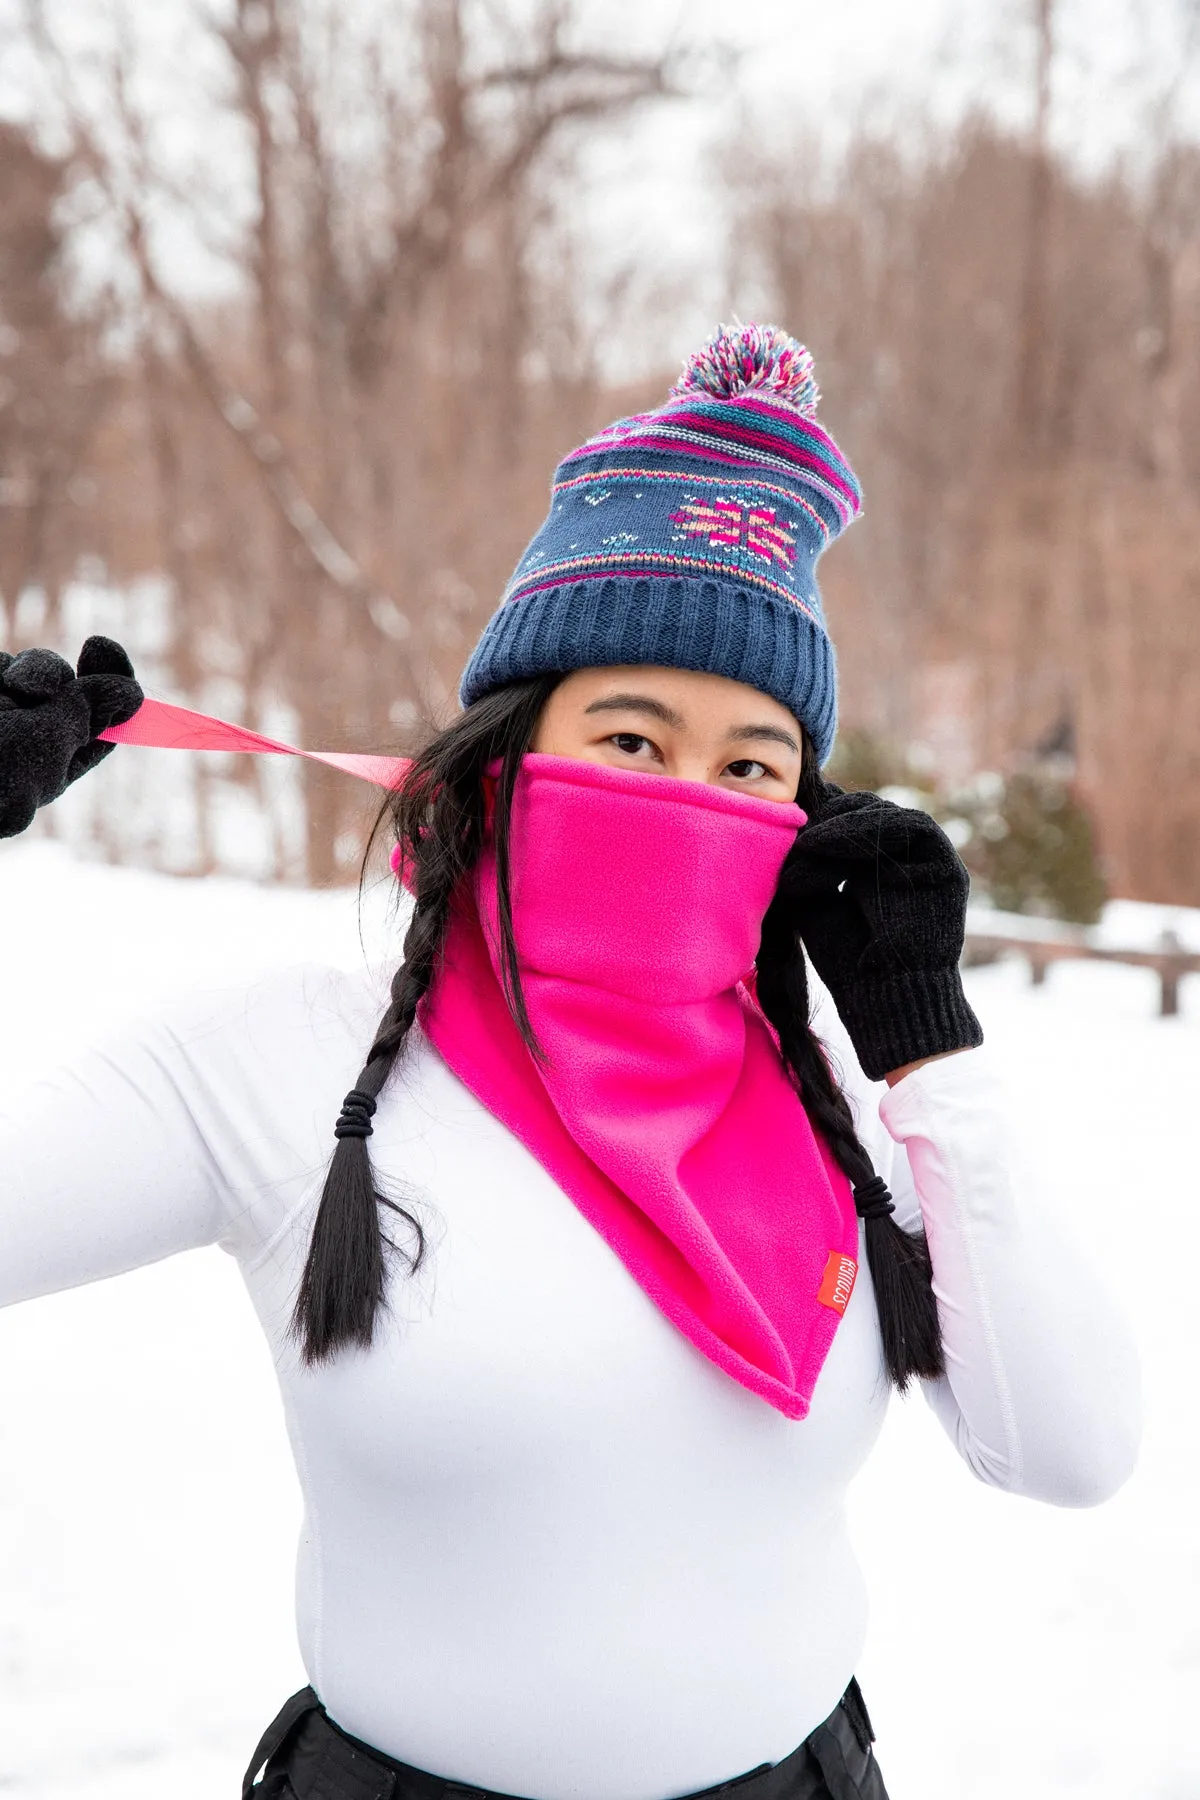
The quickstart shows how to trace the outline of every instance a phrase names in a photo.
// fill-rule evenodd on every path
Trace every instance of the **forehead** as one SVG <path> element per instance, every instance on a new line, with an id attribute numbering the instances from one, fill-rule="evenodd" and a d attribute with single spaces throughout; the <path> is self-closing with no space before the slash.
<path id="1" fill-rule="evenodd" d="M 698 727 L 708 722 L 749 719 L 789 726 L 794 732 L 797 723 L 793 714 L 778 701 L 758 689 L 725 676 L 648 664 L 644 665 L 612 665 L 576 670 L 566 677 L 558 691 L 564 702 L 584 708 L 597 699 L 623 695 L 641 695 L 664 702 Z"/>

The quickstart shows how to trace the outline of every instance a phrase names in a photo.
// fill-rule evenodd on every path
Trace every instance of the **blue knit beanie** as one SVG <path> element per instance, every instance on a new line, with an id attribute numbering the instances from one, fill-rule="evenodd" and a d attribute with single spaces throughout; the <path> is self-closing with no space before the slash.
<path id="1" fill-rule="evenodd" d="M 652 664 L 724 675 L 766 692 L 790 710 L 810 733 L 822 764 L 829 758 L 836 730 L 836 667 L 816 579 L 816 559 L 862 508 L 859 482 L 833 440 L 814 420 L 818 396 L 809 351 L 781 330 L 754 325 L 720 329 L 688 362 L 663 407 L 618 421 L 568 455 L 555 473 L 549 516 L 532 539 L 467 664 L 459 690 L 464 708 L 494 688 L 541 673 L 591 666 Z"/>

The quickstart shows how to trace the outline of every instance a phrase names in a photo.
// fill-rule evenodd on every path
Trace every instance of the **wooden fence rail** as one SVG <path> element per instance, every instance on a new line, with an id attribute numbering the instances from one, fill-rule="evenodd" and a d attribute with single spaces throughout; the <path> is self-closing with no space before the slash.
<path id="1" fill-rule="evenodd" d="M 1067 928 L 1052 921 L 1021 920 L 1018 927 L 1010 918 L 992 925 L 979 918 L 968 920 L 964 961 L 966 968 L 992 962 L 1004 954 L 1015 952 L 1027 960 L 1033 985 L 1043 985 L 1050 967 L 1056 960 L 1085 959 L 1124 963 L 1156 970 L 1160 984 L 1159 1016 L 1175 1016 L 1179 1010 L 1179 986 L 1183 974 L 1200 971 L 1200 952 L 1188 950 L 1174 930 L 1164 928 L 1155 947 L 1142 949 L 1116 947 L 1092 942 L 1085 927 Z M 1046 935 L 1035 935 L 1044 928 Z"/>

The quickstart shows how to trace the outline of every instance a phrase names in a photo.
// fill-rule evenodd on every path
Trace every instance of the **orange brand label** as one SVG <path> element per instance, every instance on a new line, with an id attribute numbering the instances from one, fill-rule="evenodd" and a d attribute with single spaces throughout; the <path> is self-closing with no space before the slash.
<path id="1" fill-rule="evenodd" d="M 836 1311 L 839 1315 L 843 1314 L 852 1292 L 857 1272 L 857 1262 L 852 1258 L 834 1251 L 829 1254 L 817 1296 L 820 1303 Z"/>

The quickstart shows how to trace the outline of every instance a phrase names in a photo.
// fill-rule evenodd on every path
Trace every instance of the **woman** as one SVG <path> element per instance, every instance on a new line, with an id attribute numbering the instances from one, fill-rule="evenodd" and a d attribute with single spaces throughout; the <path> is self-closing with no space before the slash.
<path id="1" fill-rule="evenodd" d="M 14 1302 L 214 1241 L 236 1256 L 274 1355 L 306 1507 L 298 1570 L 299 1637 L 311 1685 L 287 1703 L 256 1751 L 242 1791 L 280 1800 L 435 1800 L 461 1792 L 551 1800 L 658 1800 L 737 1787 L 740 1800 L 887 1800 L 854 1670 L 865 1632 L 865 1595 L 844 1530 L 844 1490 L 879 1434 L 889 1389 L 918 1379 L 961 1456 L 990 1485 L 1067 1506 L 1102 1502 L 1128 1477 L 1139 1433 L 1137 1367 L 1123 1324 L 1072 1249 L 1014 1188 L 997 1082 L 959 978 L 967 872 L 932 819 L 821 779 L 835 734 L 836 672 L 814 573 L 818 556 L 860 509 L 854 473 L 820 426 L 808 353 L 782 333 L 752 326 L 714 336 L 658 411 L 619 422 L 565 459 L 539 530 L 463 674 L 461 716 L 418 755 L 390 802 L 397 867 L 416 902 L 386 1005 L 367 978 L 309 967 L 153 1023 L 32 1088 L 0 1132 L 4 1230 L 0 1301 Z M 0 670 L 0 832 L 11 834 L 112 746 L 98 737 L 142 698 L 120 648 L 91 639 L 76 674 L 46 651 L 27 651 Z M 825 987 L 811 1027 L 805 951 Z"/>

